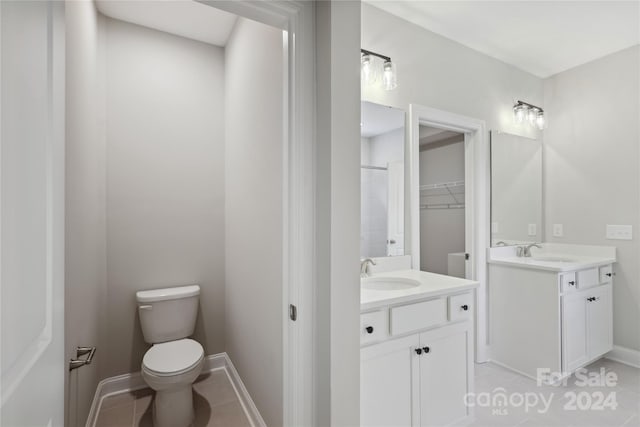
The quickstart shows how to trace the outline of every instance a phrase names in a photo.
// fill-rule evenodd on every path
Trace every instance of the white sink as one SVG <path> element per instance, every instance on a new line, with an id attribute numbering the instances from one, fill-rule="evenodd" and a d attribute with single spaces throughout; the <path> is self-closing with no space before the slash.
<path id="1" fill-rule="evenodd" d="M 531 259 L 536 261 L 553 262 L 577 262 L 576 258 L 566 257 L 568 256 L 552 255 L 544 256 L 540 255 L 542 256 L 532 256 Z"/>
<path id="2" fill-rule="evenodd" d="M 412 279 L 388 277 L 374 277 L 370 278 L 361 278 L 361 286 L 366 289 L 370 290 L 385 291 L 394 291 L 411 289 L 420 286 L 420 282 Z"/>

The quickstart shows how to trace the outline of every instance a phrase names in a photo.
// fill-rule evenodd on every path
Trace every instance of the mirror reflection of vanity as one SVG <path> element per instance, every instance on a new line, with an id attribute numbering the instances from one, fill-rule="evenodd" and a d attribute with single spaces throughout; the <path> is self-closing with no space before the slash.
<path id="1" fill-rule="evenodd" d="M 542 242 L 542 146 L 539 140 L 529 138 L 492 130 L 491 135 L 491 246 L 515 245 L 530 242 Z"/>
<path id="2" fill-rule="evenodd" d="M 394 108 L 363 101 L 361 107 L 361 243 L 361 258 L 404 255 L 405 251 L 404 244 L 404 189 L 405 111 Z"/>

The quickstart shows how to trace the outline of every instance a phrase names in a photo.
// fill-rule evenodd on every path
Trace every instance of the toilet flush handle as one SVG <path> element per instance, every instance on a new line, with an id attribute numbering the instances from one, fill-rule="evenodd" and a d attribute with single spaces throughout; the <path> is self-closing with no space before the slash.
<path id="1" fill-rule="evenodd" d="M 150 310 L 152 309 L 152 305 L 140 305 L 139 308 L 141 310 Z"/>

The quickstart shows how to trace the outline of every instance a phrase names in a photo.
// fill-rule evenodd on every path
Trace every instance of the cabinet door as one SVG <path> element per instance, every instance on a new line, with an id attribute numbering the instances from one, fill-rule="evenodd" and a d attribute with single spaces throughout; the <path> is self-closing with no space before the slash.
<path id="1" fill-rule="evenodd" d="M 611 350 L 612 348 L 612 304 L 611 285 L 606 285 L 591 290 L 586 304 L 587 318 L 587 335 L 588 333 L 587 347 L 589 359 L 597 357 Z"/>
<path id="2" fill-rule="evenodd" d="M 465 395 L 470 389 L 472 370 L 472 342 L 470 334 L 469 322 L 463 324 L 453 325 L 420 334 L 420 347 L 426 348 L 420 356 L 420 425 L 425 426 L 437 426 L 448 425 L 461 419 L 468 415 L 468 410 L 464 400 Z"/>
<path id="3" fill-rule="evenodd" d="M 408 337 L 387 341 L 361 349 L 361 361 L 360 368 L 361 372 L 360 389 L 361 394 L 360 411 L 361 426 L 407 426 L 418 425 L 413 413 L 415 405 L 412 399 L 417 398 L 417 382 L 418 360 L 419 356 L 415 351 L 419 343 L 419 335 L 413 335 Z"/>
<path id="4" fill-rule="evenodd" d="M 587 318 L 586 309 L 587 299 L 590 295 L 589 290 L 573 294 L 562 297 L 562 365 L 565 372 L 572 371 L 581 366 L 589 360 L 587 349 Z"/>

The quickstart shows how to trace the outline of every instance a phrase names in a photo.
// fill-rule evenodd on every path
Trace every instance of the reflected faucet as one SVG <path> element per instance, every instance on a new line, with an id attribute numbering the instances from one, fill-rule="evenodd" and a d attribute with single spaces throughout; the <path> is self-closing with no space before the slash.
<path id="1" fill-rule="evenodd" d="M 524 246 L 524 257 L 531 257 L 531 248 L 533 247 L 542 248 L 541 246 L 536 243 L 534 243 Z"/>
<path id="2" fill-rule="evenodd" d="M 367 259 L 362 260 L 360 264 L 360 274 L 361 278 L 368 277 L 367 269 L 369 264 L 374 265 L 376 265 L 376 263 L 373 259 L 369 258 L 365 258 Z"/>

